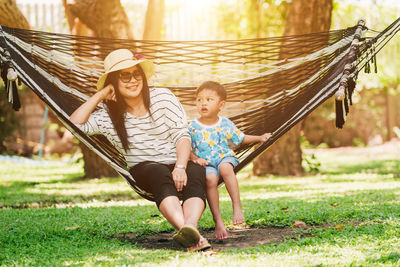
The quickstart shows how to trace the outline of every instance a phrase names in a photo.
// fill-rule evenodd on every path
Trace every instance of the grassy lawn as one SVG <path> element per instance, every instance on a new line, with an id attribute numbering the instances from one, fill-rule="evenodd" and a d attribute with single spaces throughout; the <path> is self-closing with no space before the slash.
<path id="1" fill-rule="evenodd" d="M 332 266 L 400 266 L 400 150 L 384 146 L 377 149 L 347 149 L 307 150 L 307 156 L 314 155 L 314 160 L 320 164 L 316 173 L 302 177 L 252 177 L 250 166 L 238 174 L 243 205 L 247 224 L 254 228 L 265 228 L 272 227 L 284 229 L 291 228 L 294 221 L 304 221 L 309 227 L 304 229 L 296 228 L 297 234 L 278 242 L 238 249 L 221 250 L 212 255 L 208 253 L 189 253 L 174 249 L 145 249 L 138 244 L 118 237 L 127 234 L 140 237 L 158 233 L 173 232 L 172 227 L 159 214 L 154 204 L 138 197 L 122 178 L 111 178 L 86 180 L 81 178 L 83 169 L 80 163 L 59 163 L 37 165 L 0 160 L 0 266 L 94 266 L 136 265 L 153 266 Z M 221 208 L 225 222 L 229 226 L 232 213 L 230 201 L 225 189 L 221 186 Z M 201 230 L 205 231 L 213 227 L 211 213 L 207 207 L 199 225 Z"/>

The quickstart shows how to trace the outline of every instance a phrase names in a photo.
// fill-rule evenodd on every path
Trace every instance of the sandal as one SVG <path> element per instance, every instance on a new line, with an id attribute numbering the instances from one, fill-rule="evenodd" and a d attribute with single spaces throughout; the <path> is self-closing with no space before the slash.
<path id="1" fill-rule="evenodd" d="M 187 250 L 189 252 L 196 252 L 203 251 L 207 250 L 211 248 L 211 246 L 207 239 L 203 238 L 199 243 L 201 242 L 204 244 L 198 245 L 200 244 L 196 244 L 195 246 L 188 247 Z"/>
<path id="2" fill-rule="evenodd" d="M 200 239 L 200 235 L 199 231 L 195 228 L 191 226 L 187 225 L 185 225 L 173 236 L 173 240 L 182 246 L 186 248 L 188 248 L 194 246 L 199 243 Z"/>

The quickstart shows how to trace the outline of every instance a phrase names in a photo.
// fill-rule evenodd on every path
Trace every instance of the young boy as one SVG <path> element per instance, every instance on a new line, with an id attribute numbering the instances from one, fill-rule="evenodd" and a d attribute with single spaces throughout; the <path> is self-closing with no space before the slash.
<path id="1" fill-rule="evenodd" d="M 238 184 L 236 176 L 234 172 L 234 168 L 239 162 L 235 155 L 234 151 L 230 148 L 230 144 L 237 145 L 244 143 L 265 142 L 272 134 L 267 133 L 260 136 L 246 135 L 239 130 L 232 121 L 225 117 L 219 117 L 219 113 L 224 106 L 226 101 L 226 92 L 223 86 L 216 82 L 212 81 L 206 81 L 200 85 L 197 91 L 196 98 L 196 104 L 200 117 L 192 121 L 189 125 L 189 131 L 191 135 L 192 143 L 191 161 L 206 167 L 207 197 L 215 224 L 215 237 L 218 239 L 226 239 L 228 235 L 223 222 L 219 207 L 218 180 L 222 177 L 232 201 L 233 211 L 233 224 L 237 225 L 245 222 L 241 204 Z"/>

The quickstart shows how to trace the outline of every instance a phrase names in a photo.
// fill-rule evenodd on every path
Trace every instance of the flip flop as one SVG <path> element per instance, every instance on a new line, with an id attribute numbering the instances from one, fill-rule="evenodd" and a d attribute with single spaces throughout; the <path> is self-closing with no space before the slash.
<path id="1" fill-rule="evenodd" d="M 188 252 L 196 252 L 203 251 L 207 250 L 211 248 L 211 246 L 208 241 L 208 240 L 204 238 L 203 244 L 199 246 L 197 245 L 189 247 L 187 249 Z"/>
<path id="2" fill-rule="evenodd" d="M 200 239 L 200 235 L 199 231 L 195 228 L 191 226 L 187 225 L 185 225 L 173 236 L 173 240 L 182 246 L 186 248 L 192 247 L 198 243 Z"/>

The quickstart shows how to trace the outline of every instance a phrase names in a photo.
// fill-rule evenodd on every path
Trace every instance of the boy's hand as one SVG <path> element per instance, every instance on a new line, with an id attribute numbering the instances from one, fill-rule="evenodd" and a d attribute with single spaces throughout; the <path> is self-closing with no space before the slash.
<path id="1" fill-rule="evenodd" d="M 204 159 L 199 157 L 192 152 L 194 151 L 191 151 L 190 157 L 189 159 L 193 162 L 204 167 L 208 165 L 208 164 L 207 160 Z"/>
<path id="2" fill-rule="evenodd" d="M 268 140 L 272 135 L 271 133 L 266 133 L 260 136 L 260 142 L 264 142 Z"/>
<path id="3" fill-rule="evenodd" d="M 207 160 L 198 157 L 198 158 L 192 160 L 193 162 L 204 167 L 208 165 L 208 164 Z"/>

